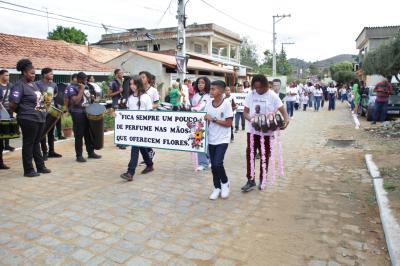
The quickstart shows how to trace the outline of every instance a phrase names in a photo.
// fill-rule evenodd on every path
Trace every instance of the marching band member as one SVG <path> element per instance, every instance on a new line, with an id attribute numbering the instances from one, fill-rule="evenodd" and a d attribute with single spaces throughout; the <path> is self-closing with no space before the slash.
<path id="1" fill-rule="evenodd" d="M 56 97 L 58 90 L 57 84 L 53 82 L 53 72 L 51 68 L 43 68 L 41 72 L 42 79 L 36 82 L 35 83 L 42 93 L 49 93 L 53 98 L 51 103 L 54 104 L 54 97 Z M 54 134 L 54 130 L 56 125 L 54 125 L 47 134 L 48 149 L 46 143 L 46 135 L 41 141 L 41 145 L 43 157 L 44 161 L 46 161 L 48 157 L 51 158 L 59 158 L 63 156 L 55 152 L 54 147 L 54 143 L 55 139 Z M 50 114 L 47 114 L 46 119 L 48 121 Z"/>
<path id="2" fill-rule="evenodd" d="M 112 108 L 115 110 L 119 109 L 119 103 L 121 99 L 122 97 L 123 99 L 123 85 L 122 87 L 123 81 L 123 71 L 120 69 L 115 69 L 114 72 L 114 80 L 112 80 L 109 84 L 108 96 L 111 97 L 112 101 Z M 116 146 L 120 149 L 126 149 L 126 145 L 118 145 Z"/>
<path id="3" fill-rule="evenodd" d="M 8 112 L 11 118 L 13 118 L 13 113 L 9 108 L 9 97 L 12 85 L 13 84 L 9 82 L 9 73 L 6 69 L 2 69 L 1 71 L 0 69 L 0 89 L 2 92 L 3 97 L 1 101 L 1 102 L 3 106 Z M 0 140 L 0 142 L 3 142 L 3 146 L 4 150 L 7 150 L 12 152 L 16 149 L 14 147 L 10 146 L 9 141 L 9 139 L 3 139 L 5 140 Z"/>
<path id="4" fill-rule="evenodd" d="M 87 77 L 85 73 L 79 72 L 77 75 L 77 84 L 72 83 L 67 87 L 66 92 L 66 96 L 68 99 L 68 109 L 71 115 L 73 122 L 73 129 L 75 141 L 76 162 L 86 162 L 86 159 L 82 156 L 83 137 L 85 141 L 86 150 L 88 154 L 88 158 L 95 159 L 100 159 L 102 156 L 95 154 L 90 134 L 88 120 L 86 116 L 86 112 L 85 109 L 86 105 L 90 103 L 91 96 L 89 90 L 86 85 Z"/>
<path id="5" fill-rule="evenodd" d="M 131 79 L 129 85 L 130 91 L 130 95 L 127 102 L 127 106 L 129 110 L 144 110 L 148 111 L 153 109 L 153 102 L 149 95 L 146 93 L 141 79 L 138 76 Z M 142 155 L 146 164 L 146 168 L 142 171 L 142 175 L 148 172 L 146 169 L 153 168 L 153 162 L 147 148 L 142 147 L 132 146 L 131 151 L 131 157 L 128 166 L 127 172 L 121 175 L 120 177 L 128 181 L 132 181 L 135 173 L 136 168 L 138 164 L 139 150 Z"/>
<path id="6" fill-rule="evenodd" d="M 23 137 L 22 142 L 22 155 L 24 172 L 24 176 L 29 177 L 36 177 L 40 175 L 40 173 L 46 174 L 51 172 L 45 165 L 40 148 L 40 142 L 45 124 L 46 114 L 46 107 L 44 101 L 43 95 L 34 83 L 35 77 L 35 69 L 32 63 L 29 59 L 22 59 L 18 62 L 16 67 L 18 71 L 21 71 L 22 77 L 12 88 L 9 100 L 10 102 L 10 109 L 17 113 L 18 122 L 21 128 Z M 36 165 L 37 171 L 35 171 L 32 162 L 32 157 L 34 160 Z"/>

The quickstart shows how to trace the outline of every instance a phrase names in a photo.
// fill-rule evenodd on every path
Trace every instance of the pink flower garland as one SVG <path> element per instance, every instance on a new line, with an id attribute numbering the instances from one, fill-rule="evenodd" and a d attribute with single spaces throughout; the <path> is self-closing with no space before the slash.
<path id="1" fill-rule="evenodd" d="M 278 151 L 278 160 L 279 176 L 282 177 L 284 176 L 284 171 L 283 154 L 283 150 L 282 143 L 280 137 L 280 131 L 279 129 L 277 133 Z"/>
<path id="2" fill-rule="evenodd" d="M 254 135 L 252 131 L 250 134 L 250 172 L 252 180 L 256 179 L 255 178 L 255 169 L 254 146 Z"/>
<path id="3" fill-rule="evenodd" d="M 261 155 L 262 176 L 261 190 L 262 189 L 263 191 L 266 187 L 267 173 L 267 159 L 265 145 L 265 138 L 264 134 L 261 134 L 260 137 Z"/>
<path id="4" fill-rule="evenodd" d="M 267 185 L 267 160 L 271 159 L 269 167 L 271 174 L 271 183 L 275 185 L 276 177 L 276 169 L 275 148 L 276 142 L 278 147 L 278 176 L 280 177 L 284 176 L 284 172 L 283 153 L 282 143 L 280 137 L 280 130 L 278 129 L 276 133 L 271 131 L 272 135 L 260 133 L 261 158 L 261 163 L 263 171 L 262 176 L 262 180 L 261 189 L 264 190 Z M 255 153 L 254 146 L 254 127 L 250 135 L 250 173 L 253 181 L 255 178 L 255 164 L 254 151 Z M 265 136 L 269 136 L 270 152 L 270 158 L 267 156 L 265 146 Z"/>

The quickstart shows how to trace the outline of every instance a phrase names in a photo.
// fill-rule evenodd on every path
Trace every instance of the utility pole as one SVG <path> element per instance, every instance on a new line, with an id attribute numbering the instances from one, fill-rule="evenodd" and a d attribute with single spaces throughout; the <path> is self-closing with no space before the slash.
<path id="1" fill-rule="evenodd" d="M 177 15 L 176 17 L 178 21 L 177 40 L 177 56 L 176 54 L 177 69 L 182 82 L 186 77 L 187 68 L 186 47 L 186 36 L 185 30 L 186 26 L 185 5 L 184 0 L 178 0 L 178 6 Z"/>
<path id="2" fill-rule="evenodd" d="M 289 14 L 287 15 L 273 15 L 273 76 L 276 76 L 276 41 L 277 39 L 275 29 L 275 24 L 276 24 L 280 21 L 286 17 L 291 17 L 291 15 Z"/>

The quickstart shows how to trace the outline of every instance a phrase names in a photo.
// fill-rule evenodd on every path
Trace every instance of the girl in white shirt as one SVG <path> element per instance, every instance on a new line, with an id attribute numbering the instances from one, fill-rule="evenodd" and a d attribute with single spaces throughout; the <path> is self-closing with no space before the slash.
<path id="1" fill-rule="evenodd" d="M 227 198 L 229 195 L 229 183 L 224 166 L 224 158 L 231 136 L 231 128 L 233 120 L 233 113 L 231 101 L 224 99 L 224 93 L 226 86 L 225 82 L 221 80 L 218 80 L 211 83 L 211 95 L 213 96 L 213 100 L 208 101 L 205 110 L 207 112 L 205 119 L 208 123 L 208 146 L 210 157 L 213 177 L 214 189 L 209 198 L 212 200 L 217 200 L 221 195 L 221 198 Z"/>
<path id="2" fill-rule="evenodd" d="M 313 93 L 314 95 L 314 109 L 315 111 L 319 111 L 321 104 L 322 97 L 323 95 L 323 91 L 320 85 L 318 84 L 317 83 Z"/>
<path id="3" fill-rule="evenodd" d="M 151 98 L 147 93 L 139 76 L 138 76 L 131 79 L 129 85 L 130 91 L 130 95 L 127 101 L 127 106 L 129 110 L 141 110 L 148 111 L 153 109 L 153 102 Z M 146 165 L 146 169 L 153 169 L 153 163 L 152 159 L 149 154 L 147 148 L 143 147 L 132 146 L 130 162 L 129 161 L 127 172 L 121 175 L 120 177 L 128 181 L 132 181 L 138 162 L 139 150 L 142 155 L 144 159 Z"/>
<path id="4" fill-rule="evenodd" d="M 210 102 L 210 80 L 206 77 L 200 77 L 196 80 L 195 84 L 194 89 L 196 93 L 195 94 L 192 99 L 192 111 L 199 112 L 204 111 L 206 105 L 209 100 Z M 196 171 L 201 171 L 206 170 L 209 166 L 210 163 L 208 154 L 204 153 L 198 153 L 197 156 L 197 166 Z"/>

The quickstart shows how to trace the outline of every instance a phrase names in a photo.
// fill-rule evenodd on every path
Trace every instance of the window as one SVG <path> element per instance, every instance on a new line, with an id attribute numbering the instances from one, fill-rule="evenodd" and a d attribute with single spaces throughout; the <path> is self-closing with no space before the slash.
<path id="1" fill-rule="evenodd" d="M 202 51 L 202 45 L 200 44 L 194 44 L 194 52 L 196 53 L 200 53 L 201 55 Z"/>
<path id="2" fill-rule="evenodd" d="M 148 51 L 148 49 L 147 45 L 137 45 L 136 48 L 137 50 L 142 51 Z"/>
<path id="3" fill-rule="evenodd" d="M 153 51 L 160 51 L 160 44 L 154 44 L 153 47 Z"/>
<path id="4" fill-rule="evenodd" d="M 219 53 L 219 48 L 215 48 L 213 47 L 212 49 L 212 53 L 216 55 L 220 54 Z"/>

